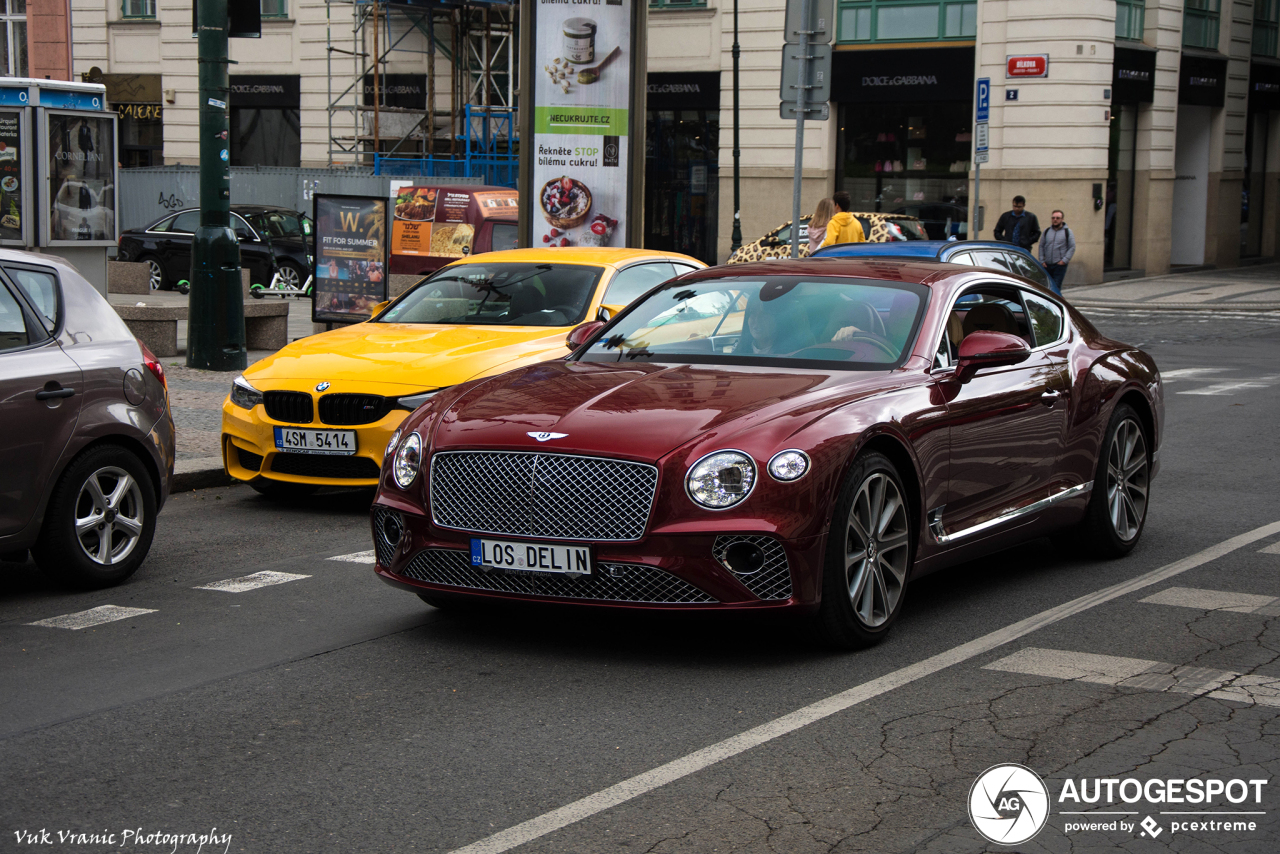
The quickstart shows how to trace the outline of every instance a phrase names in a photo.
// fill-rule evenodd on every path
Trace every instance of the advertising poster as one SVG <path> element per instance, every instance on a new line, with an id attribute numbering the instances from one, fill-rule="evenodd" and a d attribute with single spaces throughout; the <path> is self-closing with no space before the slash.
<path id="1" fill-rule="evenodd" d="M 90 241 L 116 243 L 116 226 L 115 179 L 117 160 L 114 116 L 65 113 L 49 111 L 46 115 L 49 196 L 48 240 L 52 243 L 62 241 Z"/>
<path id="2" fill-rule="evenodd" d="M 20 112 L 15 110 L 0 110 L 0 241 L 24 244 L 24 194 L 29 192 L 23 172 L 23 165 L 26 154 L 22 141 Z"/>
<path id="3" fill-rule="evenodd" d="M 316 239 L 313 309 L 313 322 L 359 322 L 370 317 L 373 306 L 386 300 L 387 220 L 388 199 L 317 194 L 314 198 L 314 215 Z"/>
<path id="4" fill-rule="evenodd" d="M 391 252 L 400 255 L 430 255 L 432 222 L 434 221 L 438 189 L 433 187 L 417 187 L 409 185 L 399 187 L 395 192 Z"/>
<path id="5" fill-rule="evenodd" d="M 436 218 L 431 241 L 431 255 L 448 257 L 464 257 L 470 253 L 475 231 L 469 213 L 472 202 L 471 193 L 441 188 L 437 197 Z"/>
<path id="6" fill-rule="evenodd" d="M 625 246 L 628 173 L 628 135 L 631 82 L 630 29 L 632 0 L 605 0 L 593 3 L 566 3 L 561 0 L 537 0 L 537 29 L 534 83 L 533 193 L 531 246 Z"/>

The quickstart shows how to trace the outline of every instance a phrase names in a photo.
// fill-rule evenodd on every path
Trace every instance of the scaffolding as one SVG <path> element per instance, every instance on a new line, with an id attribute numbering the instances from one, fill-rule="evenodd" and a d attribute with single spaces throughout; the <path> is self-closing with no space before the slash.
<path id="1" fill-rule="evenodd" d="M 514 187 L 515 164 L 518 153 L 517 3 L 503 0 L 326 0 L 329 158 L 332 165 L 373 165 L 376 174 L 452 177 L 473 176 Z M 388 80 L 400 80 L 403 74 L 422 75 L 426 82 L 425 101 L 409 105 L 389 91 Z M 351 18 L 351 40 L 333 37 L 349 5 Z"/>

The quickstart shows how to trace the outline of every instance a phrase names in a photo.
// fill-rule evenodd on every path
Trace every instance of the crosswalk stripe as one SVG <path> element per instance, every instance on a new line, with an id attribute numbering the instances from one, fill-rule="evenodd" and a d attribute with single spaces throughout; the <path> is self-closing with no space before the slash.
<path id="1" fill-rule="evenodd" d="M 1280 598 L 1262 595 L 1181 587 L 1173 587 L 1140 600 L 1141 603 L 1157 604 L 1211 611 L 1219 610 L 1240 613 L 1262 613 L 1268 616 L 1276 616 L 1274 606 L 1280 603 Z"/>
<path id="2" fill-rule="evenodd" d="M 1229 370 L 1224 368 L 1187 368 L 1168 371 L 1161 371 L 1161 379 L 1166 383 L 1185 379 L 1198 378 L 1202 375 L 1207 374 L 1219 373 Z"/>
<path id="3" fill-rule="evenodd" d="M 103 605 L 84 611 L 41 620 L 27 625 L 74 630 L 79 630 L 110 622 L 150 613 L 156 613 L 155 609 L 136 608 L 110 605 Z"/>
<path id="4" fill-rule="evenodd" d="M 212 583 L 208 585 L 197 586 L 194 589 L 239 593 L 257 589 L 262 587 L 281 584 L 311 577 L 307 575 L 270 571 L 263 571 L 246 576 Z"/>
<path id="5" fill-rule="evenodd" d="M 368 550 L 349 554 L 330 557 L 328 560 L 367 564 L 371 565 L 375 563 L 375 554 L 373 550 Z"/>
<path id="6" fill-rule="evenodd" d="M 1192 694 L 1241 703 L 1280 707 L 1280 678 L 1245 674 L 1209 668 L 1176 665 L 1157 661 L 1038 648 L 1027 648 L 987 665 L 982 669 L 1144 690 Z"/>
<path id="7" fill-rule="evenodd" d="M 1260 553 L 1269 554 L 1280 554 L 1280 541 L 1276 542 L 1260 550 Z"/>

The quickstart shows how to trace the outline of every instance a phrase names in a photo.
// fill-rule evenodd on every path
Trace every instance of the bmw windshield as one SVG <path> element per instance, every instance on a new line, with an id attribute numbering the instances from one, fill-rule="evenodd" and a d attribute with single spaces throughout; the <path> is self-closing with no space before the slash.
<path id="1" fill-rule="evenodd" d="M 581 322 L 590 306 L 595 289 L 603 273 L 603 267 L 547 263 L 472 263 L 445 267 L 410 291 L 378 318 L 376 322 L 559 327 L 575 325 Z"/>

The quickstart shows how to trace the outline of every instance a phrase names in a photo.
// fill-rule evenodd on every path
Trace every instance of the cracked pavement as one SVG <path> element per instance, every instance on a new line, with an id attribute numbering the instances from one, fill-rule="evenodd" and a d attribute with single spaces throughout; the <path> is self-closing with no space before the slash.
<path id="1" fill-rule="evenodd" d="M 1059 552 L 1045 539 L 913 583 L 902 619 L 884 645 L 853 655 L 816 651 L 783 627 L 764 621 L 528 610 L 473 614 L 439 613 L 373 579 L 366 565 L 325 559 L 368 549 L 367 494 L 339 493 L 281 506 L 238 487 L 184 493 L 167 506 L 148 567 L 121 589 L 71 594 L 49 586 L 30 565 L 0 564 L 0 791 L 0 851 L 37 849 L 14 843 L 16 830 L 143 827 L 160 832 L 231 832 L 230 852 L 449 852 L 799 709 L 1076 598 L 1173 563 L 1231 537 L 1279 520 L 1275 388 L 1242 387 L 1226 395 L 1170 394 L 1165 446 L 1144 542 L 1124 561 L 1094 562 Z M 1268 704 L 1280 675 L 1280 620 L 1264 604 L 1280 597 L 1279 533 L 851 707 L 514 848 L 520 854 L 904 852 L 1274 852 L 1280 839 L 1280 708 Z M 1114 805 L 1132 825 L 1151 815 L 1163 825 L 1155 838 L 1132 831 L 1063 832 L 1072 805 L 1057 800 L 1066 780 L 1125 778 L 1267 779 L 1255 832 L 1175 832 L 1159 804 Z M 1274 372 L 1280 353 L 1280 317 L 1186 323 L 1177 312 L 1163 317 L 1095 316 L 1104 334 L 1146 343 L 1164 371 L 1187 371 L 1177 390 Z M 1025 844 L 1001 847 L 978 835 L 965 809 L 976 777 L 997 763 L 1020 763 L 1044 777 L 1053 806 L 1044 830 Z M 106 604 L 153 609 L 155 613 L 76 632 L 30 627 L 30 622 Z M 238 595 L 192 588 L 259 571 L 291 572 L 311 577 Z M 130 848 L 52 845 L 39 851 L 92 852 Z"/>

